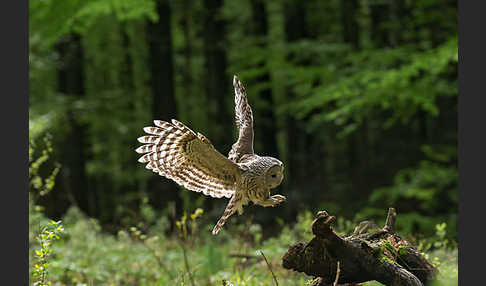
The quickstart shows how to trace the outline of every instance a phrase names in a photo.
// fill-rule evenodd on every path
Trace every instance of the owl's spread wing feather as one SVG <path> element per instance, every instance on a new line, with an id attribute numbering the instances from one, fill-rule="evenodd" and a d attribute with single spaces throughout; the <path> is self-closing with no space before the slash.
<path id="1" fill-rule="evenodd" d="M 139 137 L 138 141 L 145 144 L 136 149 L 136 153 L 147 153 L 138 159 L 142 163 L 147 163 L 146 168 L 161 175 L 173 180 L 180 185 L 190 190 L 197 192 L 201 192 L 205 195 L 218 198 L 225 197 L 229 198 L 234 194 L 237 179 L 240 175 L 240 171 L 238 166 L 216 150 L 209 140 L 201 134 L 194 132 L 177 120 L 172 120 L 172 123 L 158 120 L 154 120 L 154 124 L 158 127 L 145 127 L 144 131 L 150 135 Z"/>
<path id="2" fill-rule="evenodd" d="M 253 116 L 251 107 L 248 103 L 245 89 L 241 83 L 235 75 L 233 81 L 235 93 L 235 120 L 238 131 L 239 137 L 237 141 L 233 145 L 228 155 L 229 159 L 236 162 L 242 155 L 247 154 L 254 154 L 253 145 L 253 139 L 254 135 L 253 126 Z"/>

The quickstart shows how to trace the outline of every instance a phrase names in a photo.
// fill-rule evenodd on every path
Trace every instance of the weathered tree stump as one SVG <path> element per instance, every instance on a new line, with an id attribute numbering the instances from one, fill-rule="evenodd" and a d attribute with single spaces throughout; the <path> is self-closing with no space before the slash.
<path id="1" fill-rule="evenodd" d="M 292 245 L 282 259 L 284 268 L 302 272 L 320 278 L 311 285 L 317 286 L 332 285 L 336 279 L 337 263 L 339 261 L 339 274 L 337 284 L 358 283 L 375 280 L 386 285 L 405 285 L 410 286 L 425 285 L 436 277 L 438 270 L 431 264 L 413 247 L 394 232 L 394 224 L 396 213 L 394 209 L 390 207 L 385 226 L 380 229 L 375 223 L 368 221 L 361 222 L 350 236 L 344 237 L 339 236 L 332 230 L 331 225 L 337 218 L 324 211 L 319 211 L 311 226 L 314 237 L 307 243 L 300 242 Z"/>

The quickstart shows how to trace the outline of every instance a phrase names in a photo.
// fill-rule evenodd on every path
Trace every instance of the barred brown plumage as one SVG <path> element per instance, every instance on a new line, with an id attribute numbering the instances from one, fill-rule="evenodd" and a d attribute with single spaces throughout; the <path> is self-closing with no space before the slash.
<path id="1" fill-rule="evenodd" d="M 137 138 L 139 142 L 145 144 L 139 147 L 134 151 L 144 155 L 139 158 L 139 162 L 146 163 L 145 167 L 150 170 L 174 181 L 187 189 L 217 198 L 231 198 L 222 216 L 213 229 L 213 234 L 217 234 L 228 218 L 236 211 L 243 214 L 243 208 L 249 201 L 264 206 L 274 206 L 284 201 L 286 197 L 279 195 L 270 196 L 270 189 L 277 187 L 283 179 L 283 163 L 273 157 L 261 157 L 253 153 L 253 117 L 251 108 L 248 104 L 245 89 L 235 75 L 233 82 L 235 89 L 235 120 L 239 133 L 239 137 L 229 153 L 228 158 L 216 150 L 209 140 L 201 133 L 196 133 L 182 123 L 174 119 L 169 122 L 154 119 L 155 126 L 142 128 L 148 135 Z"/>
<path id="2" fill-rule="evenodd" d="M 172 120 L 172 123 L 157 120 L 153 123 L 161 128 L 145 126 L 144 131 L 150 134 L 155 134 L 158 136 L 143 136 L 138 138 L 139 142 L 149 144 L 143 145 L 136 149 L 137 153 L 147 153 L 138 159 L 142 163 L 147 163 L 146 167 L 160 173 L 164 176 L 168 177 L 188 189 L 214 197 L 219 198 L 224 196 L 230 198 L 234 192 L 234 186 L 236 182 L 236 175 L 238 171 L 238 166 L 226 158 L 210 145 L 202 140 L 198 135 L 181 123 L 176 120 Z M 229 171 L 233 175 L 225 176 Z M 217 168 L 221 166 L 224 168 Z"/>

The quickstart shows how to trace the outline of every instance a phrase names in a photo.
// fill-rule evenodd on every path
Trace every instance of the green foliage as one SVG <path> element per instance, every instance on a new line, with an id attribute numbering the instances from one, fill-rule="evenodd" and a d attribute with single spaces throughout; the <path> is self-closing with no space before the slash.
<path id="1" fill-rule="evenodd" d="M 148 33 L 148 24 L 158 21 L 157 0 L 103 0 L 33 1 L 29 2 L 29 83 L 30 95 L 29 118 L 29 168 L 30 192 L 29 209 L 30 279 L 39 285 L 141 285 L 221 285 L 225 280 L 228 285 L 273 285 L 273 280 L 259 254 L 263 249 L 281 285 L 307 285 L 310 277 L 281 268 L 281 255 L 296 241 L 308 241 L 312 236 L 310 228 L 316 205 L 339 216 L 335 229 L 341 234 L 351 233 L 356 220 L 375 219 L 382 226 L 386 207 L 395 206 L 399 214 L 396 223 L 399 232 L 408 235 L 441 271 L 436 285 L 457 285 L 457 165 L 455 121 L 447 118 L 454 117 L 457 101 L 457 7 L 441 0 L 403 1 L 403 9 L 382 13 L 378 30 L 373 22 L 374 1 L 362 1 L 352 16 L 358 22 L 359 48 L 346 41 L 341 1 L 303 1 L 294 5 L 303 11 L 303 26 L 286 27 L 289 1 L 263 1 L 268 28 L 266 34 L 253 18 L 256 1 L 226 1 L 222 9 L 212 16 L 225 19 L 225 41 L 205 47 L 201 36 L 206 28 L 203 15 L 207 11 L 203 2 L 170 1 L 174 68 L 176 106 L 164 106 L 177 111 L 177 118 L 205 134 L 221 122 L 211 122 L 207 115 L 215 99 L 206 93 L 206 75 L 215 71 L 206 69 L 204 51 L 220 45 L 226 49 L 226 77 L 218 80 L 229 87 L 231 75 L 236 74 L 244 81 L 253 109 L 257 128 L 267 123 L 269 113 L 274 115 L 277 127 L 270 136 L 277 138 L 279 155 L 288 167 L 293 156 L 306 163 L 304 172 L 294 168 L 285 178 L 299 182 L 298 187 L 284 185 L 279 188 L 285 194 L 309 193 L 312 200 L 282 206 L 287 212 L 262 225 L 240 219 L 215 237 L 209 234 L 217 213 L 205 208 L 212 202 L 187 191 L 179 192 L 184 213 L 175 224 L 175 232 L 171 233 L 171 218 L 177 211 L 172 200 L 163 211 L 153 207 L 152 194 L 161 190 L 149 187 L 150 173 L 136 163 L 135 139 L 152 119 L 153 100 L 152 65 L 166 67 L 166 63 L 152 63 L 149 55 L 150 44 L 161 36 Z M 76 166 L 86 171 L 91 194 L 96 194 L 97 219 L 88 217 L 79 208 L 71 207 L 63 217 L 63 225 L 51 223 L 37 203 L 42 196 L 62 197 L 56 190 L 55 179 L 63 170 L 56 161 L 64 159 L 75 123 L 84 129 L 83 148 L 85 166 Z M 72 35 L 79 35 L 83 54 L 81 75 L 83 94 L 64 94 L 60 92 L 60 70 L 68 68 L 66 56 L 58 50 L 58 43 L 70 43 Z M 288 142 L 295 134 L 287 127 L 290 121 L 301 129 L 295 146 Z M 276 220 L 278 232 L 268 238 L 268 226 Z M 255 151 L 261 150 L 265 142 L 256 136 Z M 300 39 L 288 41 L 288 33 L 301 33 Z M 384 31 L 389 40 L 376 40 L 375 36 Z M 260 93 L 268 88 L 271 92 L 271 101 Z M 249 258 L 235 258 L 229 254 L 244 254 Z M 228 111 L 234 109 L 229 96 L 227 102 Z M 203 216 L 203 210 L 189 211 L 203 206 L 208 212 Z M 54 134 L 53 144 L 47 134 Z"/>
<path id="2" fill-rule="evenodd" d="M 147 47 L 143 39 L 146 21 L 157 21 L 156 2 L 152 0 L 136 1 L 30 1 L 30 35 L 29 48 L 31 105 L 30 110 L 30 138 L 46 131 L 56 135 L 55 139 L 64 145 L 74 122 L 86 128 L 87 135 L 84 139 L 88 146 L 83 153 L 92 155 L 93 160 L 87 160 L 86 170 L 89 176 L 100 178 L 108 176 L 114 178 L 112 186 L 117 192 L 122 185 L 131 184 L 149 176 L 139 168 L 133 170 L 134 176 L 126 176 L 124 168 L 133 165 L 135 154 L 126 151 L 126 146 L 134 145 L 133 138 L 128 138 L 128 134 L 140 133 L 140 126 L 144 126 L 150 118 L 150 91 L 148 87 L 149 75 L 147 71 Z M 69 42 L 72 34 L 81 34 L 81 42 L 86 63 L 84 68 L 86 78 L 85 95 L 82 96 L 58 93 L 59 70 L 65 63 L 59 61 L 60 54 L 56 45 L 61 42 Z M 131 56 L 130 68 L 133 72 L 133 78 L 127 78 L 126 71 L 128 63 L 120 59 L 126 55 Z M 133 115 L 123 112 L 132 108 L 136 111 Z M 128 42 L 125 50 L 123 46 L 124 36 Z M 130 82 L 131 88 L 123 84 Z M 122 145 L 119 138 L 124 138 Z M 62 156 L 61 151 L 55 156 Z M 108 129 L 112 135 L 107 136 Z M 68 114 L 73 117 L 68 120 Z M 103 137 L 108 140 L 98 140 Z"/>
<path id="3" fill-rule="evenodd" d="M 449 198 L 452 202 L 457 203 L 457 186 L 458 174 L 455 166 L 446 165 L 429 160 L 425 160 L 420 162 L 418 167 L 404 169 L 398 172 L 394 180 L 394 186 L 381 188 L 377 189 L 370 197 L 370 202 L 375 202 L 382 199 L 386 200 L 387 204 L 392 205 L 396 204 L 399 200 L 406 199 L 415 199 L 420 202 L 420 209 L 429 209 L 438 208 L 440 203 L 435 198 L 441 195 L 442 192 L 446 193 Z"/>
<path id="4" fill-rule="evenodd" d="M 34 197 L 39 196 L 45 196 L 54 188 L 55 184 L 55 179 L 60 169 L 60 164 L 56 162 L 54 165 L 55 166 L 51 173 L 45 178 L 41 177 L 40 171 L 41 167 L 48 161 L 53 151 L 51 140 L 50 140 L 48 135 L 43 138 L 44 148 L 41 154 L 35 158 L 35 142 L 32 140 L 29 141 L 29 184 L 30 192 Z"/>
<path id="5" fill-rule="evenodd" d="M 61 234 L 65 231 L 60 221 L 51 221 L 50 224 L 43 228 L 41 232 L 37 235 L 37 240 L 41 248 L 34 250 L 37 261 L 34 265 L 33 278 L 34 279 L 33 286 L 44 286 L 51 285 L 51 281 L 48 280 L 48 276 L 50 264 L 50 258 L 53 252 L 52 248 L 52 244 L 55 240 L 59 240 Z"/>
<path id="6" fill-rule="evenodd" d="M 447 238 L 446 240 L 446 235 L 447 231 L 446 230 L 447 225 L 444 221 L 443 223 L 439 224 L 436 225 L 436 234 L 438 238 L 437 241 L 434 242 L 434 247 L 439 248 L 443 247 L 447 247 L 448 242 L 449 242 Z"/>
<path id="7" fill-rule="evenodd" d="M 203 209 L 199 208 L 194 211 L 195 212 L 189 215 L 190 219 L 188 219 L 188 217 L 187 213 L 184 213 L 180 220 L 176 221 L 176 225 L 180 231 L 181 237 L 182 240 L 187 241 L 190 234 L 192 238 L 193 237 L 197 230 L 197 226 L 196 219 L 201 216 L 204 212 Z M 188 232 L 188 228 L 189 226 L 191 232 L 189 235 Z"/>
<path id="8" fill-rule="evenodd" d="M 387 240 L 384 240 L 381 245 L 379 250 L 380 260 L 381 261 L 386 261 L 393 264 L 396 263 L 395 255 L 396 251 L 395 247 Z"/>
<path id="9" fill-rule="evenodd" d="M 420 162 L 418 166 L 404 169 L 399 171 L 394 178 L 394 185 L 375 189 L 369 197 L 369 206 L 357 215 L 357 219 L 373 217 L 380 217 L 382 210 L 374 205 L 386 205 L 398 207 L 400 215 L 397 221 L 397 227 L 401 230 L 407 233 L 413 233 L 420 228 L 425 235 L 425 231 L 429 235 L 433 233 L 436 224 L 445 219 L 450 226 L 449 230 L 451 237 L 457 238 L 456 234 L 457 224 L 457 215 L 450 215 L 450 213 L 457 213 L 458 193 L 458 173 L 455 165 L 456 149 L 448 146 L 436 146 L 424 145 L 421 150 L 425 153 L 427 159 Z M 406 211 L 412 203 L 415 211 Z M 400 208 L 401 205 L 405 209 L 403 214 Z"/>
<path id="10" fill-rule="evenodd" d="M 195 234 L 197 231 L 197 224 L 196 219 L 201 216 L 205 212 L 200 208 L 198 208 L 190 215 L 190 219 L 188 219 L 186 211 L 180 220 L 176 221 L 176 225 L 181 233 L 179 233 L 180 239 L 180 245 L 183 252 L 185 269 L 190 281 L 192 286 L 196 285 L 195 284 L 192 272 L 189 265 L 187 247 L 194 244 L 195 238 Z M 188 234 L 188 227 L 190 227 L 191 232 L 192 233 Z"/>
<path id="11" fill-rule="evenodd" d="M 447 235 L 447 222 L 443 222 L 435 225 L 434 230 L 435 228 L 435 233 L 432 237 L 421 239 L 417 242 L 417 249 L 423 252 L 427 252 L 434 251 L 442 249 L 452 251 L 457 248 L 457 241 L 450 239 Z"/>
<path id="12" fill-rule="evenodd" d="M 436 286 L 441 285 L 450 286 L 454 285 L 458 285 L 458 249 L 447 250 L 443 248 L 436 250 L 432 251 L 426 255 L 428 259 L 433 261 L 433 264 L 437 266 L 439 270 L 439 274 L 436 281 L 434 281 L 432 285 Z"/>
<path id="13" fill-rule="evenodd" d="M 65 199 L 54 183 L 58 174 L 64 176 L 76 169 L 85 171 L 89 209 L 96 217 L 88 218 L 81 209 L 71 207 L 63 217 L 66 230 L 56 245 L 55 256 L 50 256 L 49 276 L 55 285 L 190 285 L 192 278 L 199 285 L 220 285 L 223 279 L 234 285 L 274 285 L 266 266 L 257 258 L 233 258 L 231 252 L 259 256 L 258 250 L 264 250 L 282 285 L 306 285 L 310 277 L 283 270 L 279 259 L 291 244 L 312 238 L 309 227 L 315 211 L 324 209 L 339 216 L 335 229 L 343 235 L 352 232 L 355 220 L 374 219 L 382 226 L 386 208 L 392 206 L 398 210 L 397 229 L 416 240 L 418 246 L 445 271 L 439 280 L 444 285 L 454 284 L 457 277 L 457 152 L 456 116 L 457 98 L 457 6 L 450 1 L 438 0 L 402 1 L 360 1 L 357 9 L 343 10 L 342 1 L 228 1 L 211 17 L 223 20 L 224 41 L 205 44 L 207 1 L 101 0 L 30 1 L 29 5 L 29 169 L 30 189 L 29 212 L 29 242 L 34 250 L 38 233 L 50 220 L 43 214 L 43 207 L 56 208 L 52 205 L 39 206 L 39 197 L 49 194 L 56 202 Z M 261 225 L 242 218 L 215 237 L 210 235 L 212 223 L 219 215 L 212 201 L 174 186 L 162 194 L 154 176 L 135 161 L 136 138 L 151 121 L 153 116 L 154 101 L 174 96 L 177 104 L 163 106 L 194 130 L 206 134 L 229 122 L 213 122 L 209 115 L 219 98 L 207 93 L 207 78 L 218 72 L 207 68 L 206 50 L 215 51 L 224 47 L 223 67 L 226 77 L 216 79 L 230 90 L 232 74 L 237 74 L 244 83 L 253 109 L 257 129 L 276 120 L 272 131 L 255 133 L 255 151 L 260 152 L 271 137 L 277 139 L 278 154 L 271 154 L 283 159 L 288 173 L 278 192 L 288 195 L 289 203 L 258 217 L 267 219 Z M 154 62 L 150 54 L 163 35 L 151 33 L 149 27 L 160 19 L 158 6 L 168 2 L 172 39 L 172 68 L 164 62 Z M 83 131 L 77 150 L 83 154 L 82 165 L 70 162 L 72 135 Z M 62 52 L 59 44 L 79 43 L 82 56 L 74 67 L 70 65 L 71 46 Z M 154 84 L 162 74 L 174 83 L 174 95 L 158 91 Z M 348 40 L 347 17 L 357 24 L 358 45 Z M 60 87 L 72 80 L 82 82 L 79 95 Z M 287 25 L 292 12 L 300 13 L 301 25 Z M 266 23 L 266 30 L 254 17 L 261 7 Z M 233 112 L 232 95 L 228 94 L 226 108 Z M 174 202 L 170 192 L 178 191 L 178 202 Z M 168 47 L 160 42 L 159 53 Z M 208 212 L 192 212 L 202 207 Z M 31 270 L 35 255 L 31 250 Z M 297 200 L 302 193 L 308 199 Z M 378 11 L 380 4 L 388 9 Z M 63 161 L 63 170 L 56 161 Z"/>
<path id="14" fill-rule="evenodd" d="M 146 17 L 153 21 L 158 19 L 155 9 L 155 1 L 151 0 L 96 1 L 92 0 L 87 1 L 83 0 L 55 1 L 56 0 L 39 1 L 31 0 L 29 3 L 29 29 L 32 37 L 37 37 L 42 39 L 41 45 L 43 49 L 48 49 L 58 41 L 62 36 L 73 32 L 82 34 L 89 30 L 100 18 L 112 15 L 116 16 L 117 20 L 124 21 Z"/>
<path id="15" fill-rule="evenodd" d="M 42 212 L 45 208 L 36 204 L 39 197 L 47 196 L 55 186 L 55 179 L 61 166 L 56 162 L 54 169 L 49 172 L 41 172 L 41 167 L 50 164 L 49 159 L 53 150 L 53 148 L 49 136 L 44 136 L 43 141 L 44 145 L 42 149 L 41 146 L 37 145 L 35 140 L 31 138 L 29 141 L 29 231 L 29 242 L 31 246 L 34 242 L 40 238 L 44 240 L 44 236 L 40 236 L 45 231 L 52 231 L 49 229 L 41 229 L 46 225 L 50 226 L 51 224 L 48 219 L 43 216 Z M 42 150 L 39 155 L 37 150 Z M 40 233 L 39 235 L 36 231 Z"/>
<path id="16" fill-rule="evenodd" d="M 121 230 L 115 235 L 102 231 L 97 221 L 87 217 L 76 208 L 71 208 L 63 219 L 64 233 L 57 242 L 53 254 L 49 256 L 49 281 L 54 285 L 86 284 L 103 285 L 191 285 L 184 261 L 184 255 L 180 245 L 180 237 L 167 235 L 157 227 L 144 230 L 136 226 L 127 230 Z M 264 285 L 274 285 L 273 279 L 259 252 L 263 250 L 280 284 L 285 285 L 306 285 L 310 278 L 304 274 L 292 272 L 282 268 L 280 259 L 290 245 L 303 239 L 295 229 L 289 228 L 276 236 L 250 247 L 236 229 L 226 229 L 217 236 L 210 235 L 211 225 L 197 227 L 199 231 L 191 235 L 192 224 L 196 222 L 201 211 L 196 211 L 181 218 L 179 222 L 185 221 L 188 237 L 193 243 L 186 243 L 187 256 L 196 285 L 220 285 L 223 279 L 235 285 L 259 286 Z M 439 267 L 440 273 L 437 285 L 457 285 L 457 249 L 443 246 L 425 252 L 426 256 Z M 309 228 L 308 214 L 300 214 L 300 224 L 294 228 Z M 444 226 L 437 226 L 437 237 L 430 237 L 430 241 L 439 241 L 444 235 Z M 59 228 L 60 224 L 55 225 L 47 222 L 49 230 L 53 233 Z M 234 253 L 247 254 L 249 258 L 229 257 Z M 37 259 L 37 253 L 30 251 L 31 260 Z M 372 281 L 364 285 L 379 285 Z M 36 232 L 32 227 L 29 232 Z M 53 234 L 52 239 L 57 238 Z"/>
<path id="17" fill-rule="evenodd" d="M 324 122 L 329 121 L 343 128 L 343 132 L 348 133 L 354 131 L 364 119 L 384 111 L 391 111 L 392 115 L 383 124 L 383 128 L 389 128 L 398 121 L 406 125 L 420 109 L 434 117 L 440 112 L 436 102 L 438 96 L 457 96 L 457 80 L 452 81 L 446 78 L 442 78 L 441 74 L 451 73 L 451 68 L 456 66 L 458 58 L 457 49 L 457 35 L 437 48 L 430 50 L 414 50 L 409 47 L 401 47 L 394 49 L 366 50 L 356 53 L 352 53 L 340 64 L 350 67 L 342 71 L 336 74 L 335 67 L 323 67 L 305 72 L 310 74 L 297 83 L 296 88 L 299 92 L 309 95 L 283 106 L 283 110 L 287 110 L 297 118 L 304 118 L 317 109 L 325 108 L 331 105 L 335 107 L 329 112 L 319 112 L 311 117 L 312 126 L 318 127 Z M 308 85 L 317 79 L 322 79 L 323 83 L 314 87 Z M 335 77 L 340 73 L 347 75 L 339 79 Z"/>

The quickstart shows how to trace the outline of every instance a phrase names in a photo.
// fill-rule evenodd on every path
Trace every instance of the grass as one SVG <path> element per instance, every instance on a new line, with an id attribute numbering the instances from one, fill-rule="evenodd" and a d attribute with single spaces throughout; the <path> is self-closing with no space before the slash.
<path id="1" fill-rule="evenodd" d="M 177 224 L 181 227 L 185 225 L 186 230 L 173 235 L 166 235 L 169 224 L 166 219 L 161 218 L 143 232 L 143 227 L 133 227 L 121 230 L 116 234 L 110 234 L 102 231 L 96 220 L 88 218 L 76 209 L 72 207 L 63 219 L 64 232 L 61 238 L 53 245 L 49 265 L 49 280 L 52 285 L 173 285 L 193 285 L 191 277 L 194 281 L 194 285 L 223 285 L 223 280 L 227 280 L 227 285 L 275 285 L 276 277 L 279 285 L 307 285 L 313 277 L 284 269 L 281 265 L 281 258 L 290 245 L 298 241 L 307 241 L 311 236 L 309 228 L 311 216 L 309 212 L 299 216 L 298 222 L 293 228 L 285 227 L 279 236 L 260 241 L 261 229 L 258 225 L 250 224 L 233 225 L 216 236 L 210 235 L 211 225 L 200 225 L 198 219 L 201 213 L 195 216 L 186 215 L 186 222 Z M 457 249 L 451 251 L 444 247 L 426 253 L 429 259 L 438 265 L 441 273 L 437 285 L 457 285 Z M 34 279 L 34 266 L 37 262 L 35 251 L 39 246 L 35 239 L 42 225 L 49 224 L 50 220 L 44 217 L 40 208 L 30 207 L 30 279 Z M 382 285 L 376 282 L 368 282 L 363 285 Z M 268 266 L 259 251 L 264 251 Z M 248 257 L 233 257 L 232 254 L 242 254 Z M 184 261 L 184 248 L 188 259 Z M 274 277 L 269 269 L 269 265 L 273 271 Z"/>

